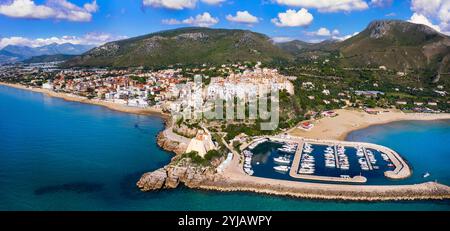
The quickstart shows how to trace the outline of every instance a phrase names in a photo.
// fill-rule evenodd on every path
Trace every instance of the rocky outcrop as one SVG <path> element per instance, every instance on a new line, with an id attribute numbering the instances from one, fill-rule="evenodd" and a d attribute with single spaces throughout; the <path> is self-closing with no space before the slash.
<path id="1" fill-rule="evenodd" d="M 157 144 L 163 149 L 167 151 L 175 153 L 176 155 L 180 155 L 184 153 L 186 150 L 188 145 L 174 141 L 171 140 L 166 137 L 165 136 L 163 132 L 162 132 L 158 135 L 157 140 Z"/>
<path id="2" fill-rule="evenodd" d="M 167 188 L 176 188 L 181 183 L 190 188 L 197 188 L 201 185 L 207 182 L 214 182 L 219 180 L 219 177 L 215 174 L 215 170 L 208 167 L 190 166 L 183 164 L 172 164 L 165 167 L 149 173 L 144 174 L 141 178 L 137 183 L 137 186 L 143 191 L 152 191 Z"/>
<path id="3" fill-rule="evenodd" d="M 198 132 L 198 129 L 196 128 L 190 128 L 187 126 L 183 124 L 179 126 L 178 125 L 174 125 L 173 128 L 173 132 L 175 132 L 175 133 L 185 137 L 191 138 L 196 136 Z"/>
<path id="4" fill-rule="evenodd" d="M 181 158 L 181 155 L 185 153 L 187 145 L 167 138 L 162 131 L 157 138 L 157 144 L 166 151 L 174 152 L 176 155 L 168 165 L 155 171 L 143 174 L 143 175 L 137 183 L 137 186 L 143 191 L 150 191 L 168 188 L 176 188 L 181 183 L 190 188 L 196 188 L 206 182 L 213 182 L 217 180 L 214 165 L 208 167 L 200 166 L 193 164 L 188 160 Z"/>
<path id="5" fill-rule="evenodd" d="M 163 188 L 165 184 L 167 177 L 167 173 L 164 168 L 161 168 L 153 172 L 147 173 L 144 174 L 137 183 L 137 186 L 143 191 L 148 191 L 157 190 Z"/>

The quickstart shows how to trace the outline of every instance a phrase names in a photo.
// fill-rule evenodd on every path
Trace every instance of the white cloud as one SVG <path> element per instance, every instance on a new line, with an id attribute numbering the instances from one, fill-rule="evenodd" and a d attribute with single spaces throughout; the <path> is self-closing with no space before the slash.
<path id="1" fill-rule="evenodd" d="M 212 17 L 209 12 L 205 12 L 202 14 L 200 14 L 194 17 L 190 17 L 181 21 L 176 19 L 166 19 L 162 20 L 163 25 L 164 24 L 171 25 L 175 25 L 184 24 L 202 27 L 209 27 L 214 25 L 218 23 L 220 19 Z"/>
<path id="2" fill-rule="evenodd" d="M 175 10 L 180 10 L 188 8 L 190 9 L 195 8 L 199 0 L 146 0 L 142 0 L 142 4 L 145 6 L 155 7 L 172 9 Z M 202 2 L 211 5 L 217 5 L 226 1 L 227 0 L 200 0 Z"/>
<path id="3" fill-rule="evenodd" d="M 340 31 L 336 29 L 335 29 L 331 31 L 323 26 L 316 31 L 310 32 L 306 32 L 306 35 L 314 37 L 316 37 L 315 40 L 322 40 L 324 36 L 325 37 L 329 37 L 324 39 L 338 39 L 340 34 Z M 321 38 L 318 38 L 319 37 Z"/>
<path id="4" fill-rule="evenodd" d="M 339 35 L 340 33 L 340 31 L 336 29 L 335 28 L 332 32 L 332 35 Z"/>
<path id="5" fill-rule="evenodd" d="M 288 37 L 273 37 L 271 38 L 274 43 L 278 43 L 289 42 L 295 40 L 294 38 Z"/>
<path id="6" fill-rule="evenodd" d="M 326 29 L 328 28 L 323 28 L 323 27 L 321 28 L 317 31 L 314 33 L 318 36 L 331 36 L 331 34 L 330 30 Z"/>
<path id="7" fill-rule="evenodd" d="M 142 2 L 144 6 L 159 7 L 177 10 L 181 10 L 187 8 L 193 8 L 196 6 L 197 2 L 197 0 L 143 0 L 143 2 Z"/>
<path id="8" fill-rule="evenodd" d="M 6 46 L 11 45 L 16 45 L 33 47 L 37 47 L 47 45 L 54 43 L 60 44 L 67 43 L 77 44 L 90 45 L 98 46 L 111 41 L 119 40 L 129 38 L 126 36 L 115 36 L 110 34 L 104 33 L 88 33 L 81 37 L 77 36 L 64 36 L 60 37 L 38 38 L 35 39 L 17 36 L 0 38 L 0 50 Z"/>
<path id="9" fill-rule="evenodd" d="M 414 13 L 408 21 L 413 23 L 425 25 L 430 27 L 437 31 L 441 31 L 441 29 L 438 25 L 434 25 L 426 16 L 416 13 Z"/>
<path id="10" fill-rule="evenodd" d="M 450 0 L 411 0 L 411 10 L 413 11 L 413 15 L 411 17 L 410 21 L 418 23 L 427 25 L 435 29 L 439 29 L 439 31 L 443 33 L 450 34 Z"/>
<path id="11" fill-rule="evenodd" d="M 216 5 L 226 1 L 227 0 L 200 0 L 203 2 L 210 5 Z"/>
<path id="12" fill-rule="evenodd" d="M 340 36 L 336 35 L 334 35 L 333 34 L 332 39 L 343 41 L 348 39 L 359 34 L 359 32 L 354 32 L 353 34 Z"/>
<path id="13" fill-rule="evenodd" d="M 91 3 L 88 3 L 84 4 L 84 9 L 86 9 L 86 11 L 91 12 L 97 12 L 99 7 L 98 6 L 96 0 L 95 0 Z"/>
<path id="14" fill-rule="evenodd" d="M 82 8 L 66 0 L 48 0 L 45 4 L 41 5 L 37 5 L 33 0 L 14 0 L 8 3 L 4 3 L 0 4 L 0 14 L 10 17 L 17 18 L 44 19 L 49 19 L 49 18 L 61 20 L 75 21 L 82 22 L 91 21 L 92 17 L 92 13 L 94 13 L 98 10 L 98 6 L 95 0 L 91 3 L 86 3 Z"/>
<path id="15" fill-rule="evenodd" d="M 288 10 L 284 13 L 280 13 L 278 14 L 278 18 L 275 18 L 271 20 L 276 26 L 281 27 L 293 27 L 306 26 L 311 24 L 314 18 L 312 14 L 308 12 L 308 10 L 304 8 L 301 9 L 297 11 L 293 10 Z"/>
<path id="16" fill-rule="evenodd" d="M 13 0 L 12 2 L 5 4 L 0 4 L 0 13 L 9 17 L 16 18 L 46 19 L 49 18 L 72 21 L 81 22 L 86 22 L 91 21 L 92 17 L 92 13 L 97 12 L 98 8 L 97 1 L 95 0 L 91 3 L 86 3 L 82 8 L 66 0 L 49 0 L 43 5 L 37 5 L 34 1 L 30 0 Z"/>
<path id="17" fill-rule="evenodd" d="M 258 23 L 259 21 L 260 20 L 256 17 L 252 15 L 247 11 L 237 11 L 236 15 L 234 16 L 230 15 L 232 14 L 226 16 L 226 19 L 229 21 L 233 22 L 251 24 Z"/>
<path id="18" fill-rule="evenodd" d="M 373 6 L 378 7 L 386 7 L 391 6 L 391 5 L 393 1 L 394 0 L 371 0 L 370 4 Z"/>
<path id="19" fill-rule="evenodd" d="M 275 0 L 279 4 L 295 7 L 314 8 L 321 12 L 334 12 L 343 11 L 348 12 L 356 10 L 363 10 L 368 9 L 368 4 L 363 0 Z"/>

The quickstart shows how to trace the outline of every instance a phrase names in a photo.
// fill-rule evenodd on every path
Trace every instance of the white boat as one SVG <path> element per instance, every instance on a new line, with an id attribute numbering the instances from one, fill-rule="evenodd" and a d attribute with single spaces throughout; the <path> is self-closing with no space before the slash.
<path id="1" fill-rule="evenodd" d="M 349 170 L 349 165 L 342 165 L 339 167 L 343 170 Z"/>
<path id="2" fill-rule="evenodd" d="M 426 178 L 430 176 L 431 174 L 428 172 L 426 172 L 423 176 L 423 178 Z"/>
<path id="3" fill-rule="evenodd" d="M 291 162 L 291 161 L 288 157 L 284 157 L 280 156 L 280 157 L 273 158 L 274 162 L 278 163 L 279 164 L 290 164 Z"/>
<path id="4" fill-rule="evenodd" d="M 312 169 L 305 169 L 303 168 L 299 170 L 299 173 L 302 174 L 314 174 L 314 171 L 316 170 Z"/>
<path id="5" fill-rule="evenodd" d="M 285 172 L 289 171 L 290 167 L 286 166 L 276 166 L 274 167 L 273 167 L 276 171 Z"/>

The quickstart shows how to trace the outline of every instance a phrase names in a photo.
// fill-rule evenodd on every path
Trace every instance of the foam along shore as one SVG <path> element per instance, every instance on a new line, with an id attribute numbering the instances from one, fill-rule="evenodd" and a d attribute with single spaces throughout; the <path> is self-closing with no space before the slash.
<path id="1" fill-rule="evenodd" d="M 348 134 L 353 131 L 362 129 L 370 126 L 384 124 L 397 121 L 418 120 L 439 120 L 450 119 L 450 113 L 438 113 L 434 114 L 428 113 L 405 113 L 399 110 L 389 110 L 383 111 L 379 114 L 376 115 L 367 113 L 361 110 L 343 109 L 335 110 L 337 117 L 327 117 L 312 121 L 314 124 L 314 128 L 308 131 L 296 127 L 288 131 L 289 134 L 302 137 L 315 139 L 338 140 L 345 140 Z"/>
<path id="2" fill-rule="evenodd" d="M 85 97 L 67 93 L 62 93 L 53 91 L 46 89 L 35 87 L 30 87 L 19 84 L 15 84 L 0 82 L 0 85 L 11 87 L 24 90 L 27 90 L 47 95 L 51 97 L 59 98 L 63 99 L 67 101 L 77 102 L 96 105 L 105 107 L 109 109 L 121 112 L 136 114 L 147 115 L 156 115 L 164 118 L 168 118 L 170 116 L 162 111 L 162 110 L 154 108 L 145 108 L 131 107 L 124 105 L 97 99 L 89 99 Z"/>

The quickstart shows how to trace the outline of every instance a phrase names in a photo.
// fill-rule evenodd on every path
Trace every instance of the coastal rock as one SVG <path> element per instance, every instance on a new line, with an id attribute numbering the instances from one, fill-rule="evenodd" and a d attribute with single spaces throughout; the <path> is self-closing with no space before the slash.
<path id="1" fill-rule="evenodd" d="M 165 184 L 167 177 L 167 173 L 165 169 L 161 168 L 153 172 L 147 173 L 144 174 L 137 183 L 137 186 L 143 191 L 150 191 L 162 189 L 165 185 Z"/>
<path id="2" fill-rule="evenodd" d="M 212 182 L 217 181 L 217 177 L 214 170 L 210 168 L 206 167 L 183 166 L 173 165 L 170 164 L 165 167 L 149 173 L 144 174 L 138 182 L 137 184 L 139 188 L 143 191 L 148 191 L 157 190 L 163 188 L 176 188 L 181 183 L 190 188 L 197 188 L 206 182 Z"/>
<path id="3" fill-rule="evenodd" d="M 173 132 L 174 132 L 178 134 L 185 137 L 192 138 L 196 136 L 198 132 L 198 129 L 194 127 L 195 128 L 190 128 L 187 126 L 183 124 L 179 126 L 177 125 L 173 126 Z"/>
<path id="4" fill-rule="evenodd" d="M 167 188 L 174 188 L 178 187 L 179 183 L 180 183 L 180 179 L 183 179 L 186 173 L 187 169 L 186 167 L 171 166 L 167 168 L 167 173 L 168 177 L 166 181 L 165 186 Z"/>
<path id="5" fill-rule="evenodd" d="M 157 140 L 157 144 L 163 149 L 170 152 L 174 152 L 176 155 L 180 155 L 184 153 L 185 152 L 187 148 L 186 144 L 185 144 L 170 140 L 165 137 L 163 132 L 162 132 L 158 135 Z"/>

